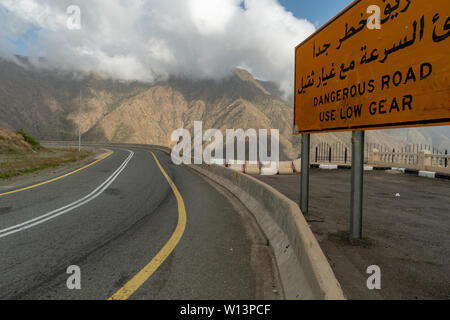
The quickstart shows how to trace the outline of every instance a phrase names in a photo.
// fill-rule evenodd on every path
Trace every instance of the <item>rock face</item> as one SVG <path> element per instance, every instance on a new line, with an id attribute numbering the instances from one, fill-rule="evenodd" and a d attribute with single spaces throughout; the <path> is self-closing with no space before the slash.
<path id="1" fill-rule="evenodd" d="M 203 81 L 195 82 L 187 80 L 172 80 L 156 85 L 124 102 L 113 111 L 101 119 L 86 133 L 86 137 L 92 140 L 100 140 L 141 143 L 153 143 L 167 146 L 171 144 L 170 136 L 173 131 L 179 128 L 193 129 L 194 121 L 203 121 L 204 130 L 211 128 L 220 129 L 224 134 L 226 129 L 279 129 L 282 153 L 286 156 L 295 156 L 292 143 L 289 139 L 292 131 L 291 107 L 278 96 L 270 93 L 248 73 L 242 70 L 238 70 L 231 78 L 221 81 Z"/>
<path id="2" fill-rule="evenodd" d="M 44 140 L 62 140 L 75 139 L 78 130 L 80 85 L 83 93 L 82 131 L 84 140 L 157 144 L 167 146 L 171 145 L 170 137 L 173 131 L 179 128 L 193 129 L 194 121 L 203 121 L 204 130 L 211 128 L 220 129 L 224 134 L 226 129 L 279 129 L 281 158 L 296 158 L 300 149 L 300 136 L 292 136 L 293 106 L 281 98 L 281 94 L 274 83 L 259 81 L 245 70 L 237 69 L 228 79 L 214 80 L 170 79 L 156 83 L 119 82 L 93 74 L 86 75 L 83 80 L 77 80 L 75 75 L 64 74 L 56 71 L 44 71 L 35 69 L 22 59 L 19 64 L 0 60 L 0 126 L 12 130 L 23 128 L 32 135 Z M 399 148 L 416 137 L 433 143 L 433 137 L 440 137 L 439 143 L 450 143 L 441 136 L 450 136 L 448 129 L 442 134 L 427 135 L 426 130 L 414 129 L 415 134 L 404 135 L 404 131 L 391 131 L 389 135 L 381 131 L 368 132 L 366 140 L 392 148 Z M 339 142 L 350 146 L 350 133 L 318 134 L 312 136 L 312 143 L 325 142 L 331 144 Z"/>

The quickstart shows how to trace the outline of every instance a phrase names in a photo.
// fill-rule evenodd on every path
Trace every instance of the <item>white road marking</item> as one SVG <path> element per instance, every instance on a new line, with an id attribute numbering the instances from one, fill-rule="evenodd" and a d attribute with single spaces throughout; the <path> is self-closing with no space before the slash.
<path id="1" fill-rule="evenodd" d="M 9 227 L 0 231 L 0 239 L 8 236 L 33 227 L 48 221 L 82 206 L 87 203 L 93 200 L 103 193 L 117 178 L 125 168 L 133 157 L 135 152 L 127 150 L 130 154 L 121 165 L 111 176 L 92 192 L 86 196 L 70 204 L 58 209 L 52 211 L 48 213 L 14 226 Z"/>

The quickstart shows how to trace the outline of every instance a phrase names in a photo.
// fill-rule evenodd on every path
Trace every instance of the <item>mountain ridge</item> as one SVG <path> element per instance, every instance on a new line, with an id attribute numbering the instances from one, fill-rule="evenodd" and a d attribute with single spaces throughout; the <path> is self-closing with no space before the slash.
<path id="1" fill-rule="evenodd" d="M 0 126 L 11 130 L 24 129 L 40 139 L 49 140 L 68 140 L 76 138 L 78 130 L 80 86 L 83 94 L 82 132 L 84 140 L 160 144 L 168 147 L 174 143 L 170 141 L 171 132 L 179 128 L 192 130 L 194 121 L 203 121 L 203 129 L 214 128 L 224 131 L 228 129 L 280 129 L 280 149 L 282 158 L 293 158 L 298 155 L 300 148 L 300 136 L 292 136 L 293 106 L 284 100 L 277 86 L 270 82 L 255 79 L 247 70 L 237 69 L 230 77 L 220 80 L 205 79 L 199 80 L 173 77 L 153 83 L 131 82 L 116 81 L 100 75 L 92 74 L 87 75 L 81 80 L 79 75 L 40 70 L 33 67 L 0 60 Z M 388 148 L 400 149 L 408 143 L 421 143 L 434 144 L 441 149 L 450 148 L 450 128 L 446 127 L 379 131 L 367 131 L 367 141 L 384 145 Z M 351 133 L 312 134 L 312 145 L 324 142 L 331 144 L 338 142 L 350 147 Z"/>

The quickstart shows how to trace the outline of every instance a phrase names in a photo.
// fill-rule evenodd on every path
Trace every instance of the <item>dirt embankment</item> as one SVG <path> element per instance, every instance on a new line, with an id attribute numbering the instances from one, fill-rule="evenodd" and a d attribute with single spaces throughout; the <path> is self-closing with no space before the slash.
<path id="1" fill-rule="evenodd" d="M 45 148 L 41 146 L 39 142 L 22 131 L 14 133 L 0 128 L 0 180 L 9 179 L 14 177 L 36 172 L 49 168 L 54 168 L 83 160 L 92 155 L 92 150 L 83 150 L 80 152 L 74 149 L 60 148 Z"/>
<path id="2" fill-rule="evenodd" d="M 34 151 L 31 144 L 25 141 L 24 137 L 22 135 L 11 132 L 4 129 L 0 128 L 0 155 L 4 156 L 4 155 L 8 154 L 21 153 L 26 153 Z"/>

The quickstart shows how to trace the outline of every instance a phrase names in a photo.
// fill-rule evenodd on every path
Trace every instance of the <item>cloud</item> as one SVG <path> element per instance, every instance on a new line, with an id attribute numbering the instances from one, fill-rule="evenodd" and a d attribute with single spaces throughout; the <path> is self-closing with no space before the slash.
<path id="1" fill-rule="evenodd" d="M 274 81 L 287 92 L 291 90 L 293 81 L 294 47 L 315 30 L 314 25 L 308 21 L 296 18 L 275 0 L 128 0 L 0 0 L 0 56 L 11 57 L 15 51 L 11 41 L 21 41 L 26 43 L 28 56 L 36 58 L 45 57 L 49 67 L 73 71 L 106 73 L 117 79 L 151 81 L 172 75 L 199 78 L 221 78 L 227 76 L 237 67 L 245 67 L 258 78 Z M 81 9 L 81 30 L 69 30 L 66 23 L 68 18 L 66 10 L 70 5 L 78 5 Z M 30 41 L 30 29 L 37 36 L 37 41 Z"/>

